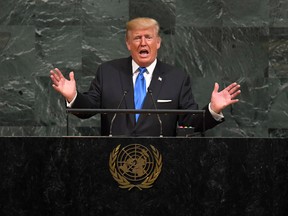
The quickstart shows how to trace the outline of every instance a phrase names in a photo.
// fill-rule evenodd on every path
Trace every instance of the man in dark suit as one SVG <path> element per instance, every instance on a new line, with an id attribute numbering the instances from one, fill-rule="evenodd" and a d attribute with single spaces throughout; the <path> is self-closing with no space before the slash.
<path id="1" fill-rule="evenodd" d="M 54 89 L 62 94 L 66 99 L 68 107 L 79 108 L 89 108 L 116 109 L 125 94 L 123 102 L 119 109 L 155 109 L 154 101 L 158 109 L 174 109 L 197 110 L 198 106 L 193 97 L 190 78 L 187 74 L 173 66 L 164 63 L 157 59 L 157 53 L 161 43 L 161 39 L 159 35 L 159 25 L 156 20 L 149 18 L 137 18 L 127 22 L 126 28 L 126 44 L 131 56 L 127 58 L 119 59 L 106 62 L 100 65 L 88 91 L 84 93 L 77 92 L 73 71 L 69 75 L 69 80 L 64 77 L 59 69 L 56 68 L 50 71 L 50 76 L 52 80 Z M 118 114 L 114 121 L 112 131 L 112 135 L 141 136 L 159 136 L 160 132 L 160 127 L 159 120 L 156 115 L 151 115 L 141 114 L 139 117 L 134 114 Z M 209 104 L 203 108 L 206 112 L 205 117 L 205 129 L 209 129 L 222 122 L 224 118 L 221 112 L 226 107 L 237 102 L 236 96 L 240 94 L 240 85 L 233 83 L 218 93 L 219 86 L 216 82 L 211 96 L 211 100 Z M 162 122 L 164 136 L 175 136 L 177 125 L 195 127 L 196 131 L 203 131 L 203 120 L 200 115 L 173 115 L 161 115 L 160 118 Z M 114 114 L 103 114 L 101 117 L 101 135 L 109 135 L 111 121 Z M 142 75 L 142 89 L 144 89 L 143 101 L 139 99 L 137 90 L 139 85 L 140 75 Z M 77 115 L 83 118 L 91 117 L 88 115 Z"/>

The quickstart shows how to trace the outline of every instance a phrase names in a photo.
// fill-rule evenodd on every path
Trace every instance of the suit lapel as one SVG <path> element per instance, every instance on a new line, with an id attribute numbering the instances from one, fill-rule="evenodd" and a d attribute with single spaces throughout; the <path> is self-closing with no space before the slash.
<path id="1" fill-rule="evenodd" d="M 153 98 L 155 100 L 155 104 L 156 102 L 162 86 L 162 81 L 164 73 L 164 72 L 160 70 L 161 61 L 160 63 L 158 59 L 158 61 L 155 68 L 153 73 L 151 82 L 149 88 L 151 90 Z M 143 106 L 143 109 L 153 109 L 155 108 L 153 102 L 153 101 L 150 94 L 149 96 L 149 93 L 147 93 Z"/>

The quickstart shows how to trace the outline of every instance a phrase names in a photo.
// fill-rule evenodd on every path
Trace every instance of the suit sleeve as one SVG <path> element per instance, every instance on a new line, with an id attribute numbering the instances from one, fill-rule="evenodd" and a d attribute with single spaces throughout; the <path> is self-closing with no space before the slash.
<path id="1" fill-rule="evenodd" d="M 191 126 L 195 128 L 195 131 L 200 132 L 211 128 L 217 125 L 223 121 L 216 121 L 211 114 L 208 108 L 208 104 L 201 109 L 205 111 L 205 115 L 203 120 L 203 114 L 194 114 L 180 115 L 178 120 L 178 124 L 181 126 Z M 185 78 L 184 78 L 182 87 L 180 92 L 179 99 L 179 109 L 198 110 L 198 105 L 195 100 L 192 91 L 192 87 L 191 80 L 188 74 Z"/>
<path id="2" fill-rule="evenodd" d="M 83 93 L 77 91 L 77 96 L 73 104 L 72 108 L 77 108 L 96 109 L 101 108 L 101 88 L 102 79 L 101 72 L 101 66 L 100 66 L 97 71 L 95 76 L 90 85 L 89 90 Z M 82 118 L 88 118 L 96 114 L 75 114 L 77 117 Z"/>

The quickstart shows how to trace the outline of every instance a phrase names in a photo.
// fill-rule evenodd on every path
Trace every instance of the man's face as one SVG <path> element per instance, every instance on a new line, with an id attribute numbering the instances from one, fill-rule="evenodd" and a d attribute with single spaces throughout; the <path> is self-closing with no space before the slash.
<path id="1" fill-rule="evenodd" d="M 161 38 L 157 35 L 155 27 L 151 27 L 149 28 L 136 30 L 132 30 L 128 31 L 127 35 L 126 42 L 127 47 L 130 52 L 132 57 L 137 64 L 142 67 L 146 67 L 150 65 L 156 58 L 157 56 L 157 52 L 160 47 L 161 43 Z"/>

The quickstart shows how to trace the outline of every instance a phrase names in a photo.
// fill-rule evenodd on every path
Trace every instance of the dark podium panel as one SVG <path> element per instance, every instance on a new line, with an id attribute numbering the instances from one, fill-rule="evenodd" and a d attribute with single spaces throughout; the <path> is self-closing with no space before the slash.
<path id="1" fill-rule="evenodd" d="M 134 216 L 139 215 L 144 216 L 163 215 L 167 216 L 212 215 L 250 215 L 288 215 L 288 139 L 226 138 L 122 138 L 78 137 L 1 137 L 0 142 L 0 216 L 12 215 L 43 216 L 49 215 L 86 216 Z M 109 158 L 112 152 L 119 144 L 123 147 L 133 144 L 140 144 L 148 147 L 153 145 L 162 156 L 162 171 L 151 188 L 141 190 L 135 187 L 130 190 L 120 188 L 118 182 L 114 180 L 109 170 Z"/>

